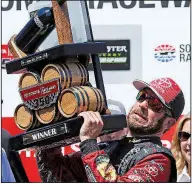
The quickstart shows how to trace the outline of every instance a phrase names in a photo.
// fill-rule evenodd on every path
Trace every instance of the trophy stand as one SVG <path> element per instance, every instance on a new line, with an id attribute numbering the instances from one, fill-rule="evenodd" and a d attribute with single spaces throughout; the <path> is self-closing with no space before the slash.
<path id="1" fill-rule="evenodd" d="M 46 65 L 62 59 L 65 64 L 65 58 L 72 57 L 77 57 L 80 63 L 87 69 L 90 56 L 92 60 L 96 84 L 97 88 L 101 90 L 104 98 L 105 106 L 105 110 L 107 110 L 107 103 L 101 68 L 98 54 L 107 52 L 106 46 L 104 42 L 94 42 L 88 10 L 86 1 L 67 1 L 63 3 L 63 10 L 56 1 L 52 0 L 53 10 L 59 45 L 50 48 L 45 50 L 26 55 L 23 51 L 19 51 L 19 55 L 15 43 L 11 48 L 17 55 L 18 58 L 6 64 L 6 69 L 8 74 L 21 73 L 28 71 L 36 71 L 41 72 Z M 83 123 L 83 117 L 73 117 L 68 119 L 62 120 L 52 124 L 31 130 L 28 130 L 23 134 L 15 136 L 10 139 L 10 148 L 11 166 L 17 178 L 18 182 L 28 182 L 27 176 L 21 162 L 18 152 L 20 150 L 32 147 L 40 146 L 46 148 L 61 146 L 66 146 L 80 141 L 78 135 L 79 135 L 79 131 Z M 104 123 L 104 127 L 101 135 L 121 130 L 126 126 L 126 119 L 125 115 L 107 115 L 104 111 L 101 116 Z M 33 87 L 23 89 L 19 91 L 23 101 L 28 107 L 34 108 L 30 99 L 29 98 L 25 100 L 26 95 L 34 89 L 40 89 L 43 85 L 47 85 L 47 82 Z M 61 91 L 59 89 L 53 92 L 55 93 L 54 99 L 56 99 Z M 53 82 L 55 86 L 59 86 L 58 79 L 51 82 Z M 80 41 L 76 39 L 78 32 L 81 33 Z M 77 19 L 81 19 L 81 24 L 76 24 Z M 88 80 L 87 86 L 91 85 Z M 75 11 L 74 8 L 76 8 L 80 11 Z M 50 103 L 57 103 L 54 100 Z"/>

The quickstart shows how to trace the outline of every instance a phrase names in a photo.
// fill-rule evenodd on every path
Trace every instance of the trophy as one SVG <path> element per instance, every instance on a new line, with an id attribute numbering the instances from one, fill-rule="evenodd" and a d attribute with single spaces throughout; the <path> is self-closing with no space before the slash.
<path id="1" fill-rule="evenodd" d="M 50 148 L 60 146 L 64 146 L 79 142 L 79 131 L 83 122 L 83 118 L 77 116 L 80 112 L 87 111 L 96 111 L 100 112 L 104 125 L 101 135 L 120 130 L 126 127 L 126 119 L 125 115 L 110 115 L 107 105 L 105 91 L 98 54 L 107 52 L 106 44 L 103 42 L 94 42 L 86 1 L 78 1 L 52 0 L 52 7 L 44 7 L 36 11 L 29 21 L 17 35 L 12 36 L 8 44 L 9 48 L 15 59 L 5 65 L 8 74 L 17 73 L 22 73 L 18 83 L 19 93 L 23 102 L 15 108 L 14 117 L 16 125 L 26 132 L 10 139 L 10 149 L 15 161 L 11 165 L 15 168 L 21 168 L 15 171 L 19 176 L 19 180 L 23 182 L 28 181 L 26 174 L 19 160 L 17 151 L 27 148 L 39 146 L 46 148 Z M 89 80 L 88 65 L 91 57 L 95 76 L 96 88 L 92 86 Z M 51 44 L 46 45 L 47 49 L 43 46 L 50 34 L 55 34 L 59 44 L 55 46 Z"/>

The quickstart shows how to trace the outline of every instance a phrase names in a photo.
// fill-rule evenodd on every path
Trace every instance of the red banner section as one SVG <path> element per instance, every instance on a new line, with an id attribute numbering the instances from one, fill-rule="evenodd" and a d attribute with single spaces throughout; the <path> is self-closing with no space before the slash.
<path id="1" fill-rule="evenodd" d="M 38 170 L 34 151 L 29 149 L 29 150 L 20 151 L 20 156 L 25 170 L 30 182 L 41 182 L 41 181 Z M 11 135 L 14 136 L 22 133 L 23 131 L 18 128 L 15 124 L 14 122 L 14 118 L 2 118 L 2 128 L 8 130 Z M 171 129 L 170 129 L 163 135 L 161 139 L 164 146 L 168 148 L 172 147 L 171 146 L 172 137 L 174 133 L 176 126 L 175 124 Z M 65 147 L 62 148 L 62 153 L 65 154 L 73 153 L 74 152 L 79 151 L 79 143 L 75 144 Z"/>
<path id="2" fill-rule="evenodd" d="M 33 110 L 37 110 L 41 108 L 48 107 L 52 104 L 55 103 L 60 92 L 59 81 L 59 79 L 54 79 L 49 81 L 48 81 L 28 87 L 24 88 L 19 90 L 20 94 L 21 97 L 26 106 Z"/>
<path id="3" fill-rule="evenodd" d="M 42 83 L 32 86 L 28 87 L 24 89 L 21 89 L 20 92 L 22 99 L 24 102 L 30 100 L 38 98 L 47 96 L 54 93 L 59 92 L 59 85 L 58 80 L 52 80 L 54 81 L 50 81 Z"/>
<path id="4" fill-rule="evenodd" d="M 10 61 L 13 60 L 13 57 L 9 50 L 8 45 L 6 44 L 2 44 L 1 47 L 1 56 L 2 60 L 1 58 L 2 62 L 1 64 L 3 69 L 4 67 L 5 69 L 5 64 Z"/>
<path id="5" fill-rule="evenodd" d="M 1 54 L 2 58 L 13 59 L 13 57 L 10 51 L 9 50 L 8 45 L 6 44 L 2 44 L 1 51 L 2 56 Z"/>

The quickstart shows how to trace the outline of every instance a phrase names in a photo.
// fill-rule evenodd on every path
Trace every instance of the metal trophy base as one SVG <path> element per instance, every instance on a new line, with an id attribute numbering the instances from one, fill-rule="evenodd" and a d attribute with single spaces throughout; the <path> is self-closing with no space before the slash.
<path id="1" fill-rule="evenodd" d="M 13 151 L 17 151 L 31 147 L 42 146 L 46 147 L 48 145 L 55 145 L 52 147 L 59 146 L 65 146 L 76 143 L 80 141 L 78 137 L 80 129 L 83 123 L 83 118 L 81 117 L 76 117 L 71 119 L 59 122 L 55 124 L 44 127 L 29 131 L 20 135 L 11 138 L 10 141 L 10 149 Z M 125 127 L 126 127 L 126 116 L 124 115 L 101 115 L 102 119 L 104 123 L 104 127 L 102 132 L 101 135 L 105 134 L 106 132 L 109 133 L 119 130 L 120 130 Z"/>
<path id="2" fill-rule="evenodd" d="M 40 128 L 35 129 L 22 134 L 11 138 L 9 143 L 10 145 L 10 160 L 11 166 L 15 176 L 17 176 L 17 182 L 29 182 L 21 161 L 18 151 L 24 149 L 31 147 L 35 147 L 40 146 L 47 150 L 52 147 L 65 146 L 79 142 L 79 131 L 84 120 L 80 117 L 70 119 Z M 97 54 L 106 52 L 106 44 L 102 42 L 86 42 L 88 43 L 65 44 L 54 47 L 31 55 L 20 59 L 14 60 L 6 64 L 6 69 L 8 74 L 17 73 L 21 72 L 24 70 L 40 70 L 47 64 L 69 56 L 70 57 L 76 56 L 83 57 L 78 60 L 87 67 L 88 63 L 85 63 L 84 58 L 90 55 L 93 63 L 97 88 L 101 90 L 105 95 L 103 80 L 100 66 L 99 59 Z M 101 115 L 104 123 L 104 127 L 101 135 L 121 130 L 126 126 L 126 119 L 125 115 Z M 20 168 L 19 170 L 16 168 Z"/>
<path id="3" fill-rule="evenodd" d="M 83 123 L 83 118 L 81 117 L 77 117 L 71 119 L 41 128 L 34 130 L 29 131 L 20 135 L 10 138 L 9 144 L 10 148 L 9 159 L 14 174 L 19 182 L 29 182 L 28 178 L 22 164 L 18 151 L 24 149 L 31 147 L 35 147 L 40 146 L 42 150 L 43 149 L 48 149 L 61 146 L 65 146 L 70 145 L 74 143 L 80 142 L 79 135 L 79 131 Z M 102 119 L 104 123 L 104 127 L 102 133 L 101 131 L 101 135 L 108 133 L 111 133 L 122 129 L 126 127 L 127 127 L 126 122 L 126 116 L 124 115 L 101 115 Z"/>
<path id="4" fill-rule="evenodd" d="M 36 70 L 42 69 L 45 65 L 67 56 L 74 56 L 85 55 L 103 53 L 107 52 L 106 48 L 106 44 L 103 42 L 88 42 L 86 43 L 64 44 L 56 46 L 46 50 L 32 54 L 23 58 L 14 60 L 8 63 L 6 63 L 6 68 L 7 74 L 18 73 L 24 70 L 24 69 L 29 70 Z"/>

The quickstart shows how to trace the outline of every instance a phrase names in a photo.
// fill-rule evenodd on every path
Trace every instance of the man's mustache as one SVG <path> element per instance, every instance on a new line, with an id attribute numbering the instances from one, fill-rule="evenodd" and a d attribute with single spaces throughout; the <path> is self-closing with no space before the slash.
<path id="1" fill-rule="evenodd" d="M 140 116 L 144 119 L 148 121 L 148 116 L 146 111 L 146 113 L 139 108 L 135 109 L 129 114 L 136 114 Z"/>

